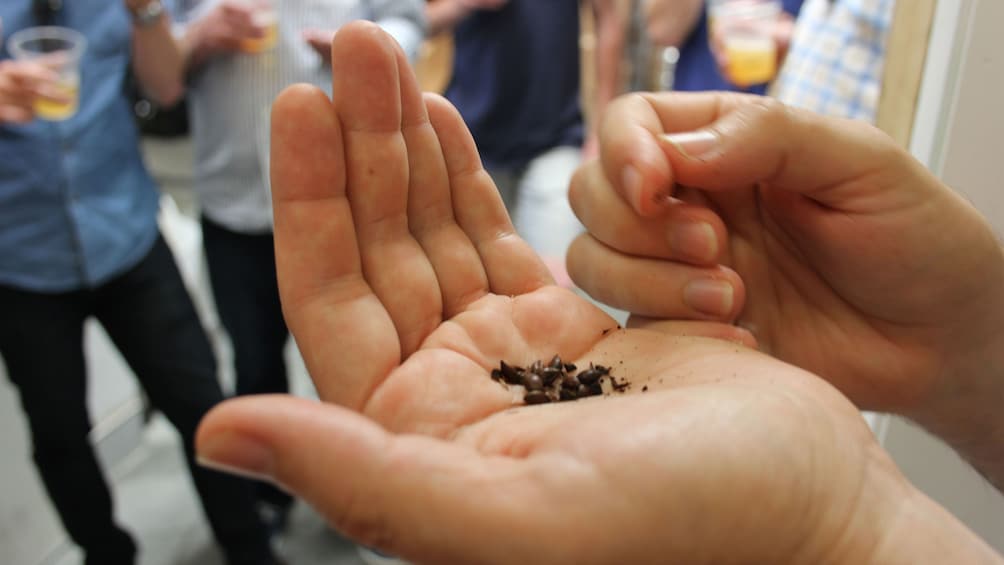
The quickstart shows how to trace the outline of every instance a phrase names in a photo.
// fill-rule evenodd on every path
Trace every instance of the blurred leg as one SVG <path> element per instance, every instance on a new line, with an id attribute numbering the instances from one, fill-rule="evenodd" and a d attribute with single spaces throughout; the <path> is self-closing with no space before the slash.
<path id="1" fill-rule="evenodd" d="M 203 240 L 216 307 L 233 347 L 237 394 L 288 393 L 289 387 L 284 354 L 289 335 L 282 313 L 278 290 L 272 234 L 242 234 L 231 231 L 203 217 Z M 270 484 L 258 482 L 257 489 L 260 499 L 280 508 L 288 508 L 292 501 L 291 496 Z"/>
<path id="2" fill-rule="evenodd" d="M 514 224 L 521 235 L 542 257 L 558 257 L 563 259 L 569 245 L 584 229 L 572 211 L 568 199 L 568 189 L 570 181 L 581 160 L 581 150 L 577 147 L 564 146 L 551 149 L 532 160 L 521 177 L 517 190 L 519 201 L 514 218 Z"/>
<path id="3" fill-rule="evenodd" d="M 155 407 L 162 411 L 180 433 L 188 466 L 214 534 L 232 564 L 270 563 L 272 558 L 267 533 L 255 510 L 251 484 L 244 480 L 206 469 L 195 462 L 193 440 L 198 423 L 208 410 L 223 399 L 210 344 L 182 280 L 170 251 L 163 239 L 159 239 L 147 257 L 133 269 L 105 285 L 98 294 L 96 315 L 139 378 Z"/>
<path id="4" fill-rule="evenodd" d="M 86 402 L 86 369 L 83 348 L 83 326 L 91 307 L 88 293 L 42 294 L 26 292 L 0 286 L 0 354 L 4 358 L 9 376 L 19 390 L 22 407 L 28 419 L 34 451 L 34 460 L 45 487 L 65 528 L 73 541 L 83 548 L 88 564 L 130 564 L 135 561 L 136 546 L 130 536 L 114 523 L 112 499 L 89 439 L 90 423 Z"/>
<path id="5" fill-rule="evenodd" d="M 507 210 L 512 218 L 519 203 L 518 184 L 523 170 L 517 168 L 492 168 L 487 169 L 501 196 Z"/>

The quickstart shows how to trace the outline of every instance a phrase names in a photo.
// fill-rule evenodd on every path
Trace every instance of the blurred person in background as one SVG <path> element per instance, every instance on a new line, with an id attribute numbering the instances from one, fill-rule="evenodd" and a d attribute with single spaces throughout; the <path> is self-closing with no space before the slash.
<path id="1" fill-rule="evenodd" d="M 134 116 L 122 84 L 130 64 L 145 89 L 161 102 L 171 102 L 181 95 L 179 53 L 174 48 L 169 19 L 157 0 L 47 2 L 23 0 L 5 0 L 0 6 L 5 36 L 36 25 L 59 25 L 78 31 L 88 42 L 80 62 L 79 105 L 74 114 L 59 121 L 44 121 L 36 115 L 41 97 L 52 103 L 66 103 L 66 93 L 56 88 L 56 72 L 32 61 L 12 60 L 6 44 L 0 52 L 0 313 L 0 352 L 28 419 L 36 467 L 67 533 L 83 550 L 87 565 L 135 564 L 137 547 L 131 535 L 115 522 L 110 491 L 88 436 L 91 426 L 87 405 L 87 376 L 83 342 L 85 321 L 92 316 L 99 321 L 135 373 L 154 407 L 160 410 L 181 434 L 186 460 L 212 530 L 230 565 L 259 565 L 279 563 L 271 550 L 266 528 L 255 511 L 251 485 L 194 464 L 193 435 L 202 416 L 223 398 L 211 347 L 172 255 L 157 227 L 158 190 L 142 162 Z"/>
<path id="2" fill-rule="evenodd" d="M 679 48 L 679 57 L 675 67 L 673 89 L 683 91 L 698 91 L 715 90 L 738 91 L 762 94 L 767 91 L 767 83 L 748 85 L 738 85 L 730 81 L 723 69 L 724 59 L 721 53 L 716 50 L 709 23 L 709 2 L 701 0 L 643 0 L 648 37 L 655 46 L 673 46 Z M 776 43 L 777 67 L 780 67 L 785 58 L 791 38 L 795 18 L 799 13 L 803 0 L 783 0 L 781 13 L 774 28 L 773 35 Z"/>
<path id="3" fill-rule="evenodd" d="M 581 161 L 586 134 L 580 92 L 580 0 L 435 0 L 427 4 L 426 12 L 430 35 L 452 31 L 455 45 L 453 73 L 444 95 L 458 108 L 474 136 L 486 169 L 492 177 L 522 237 L 544 257 L 560 284 L 571 285 L 564 273 L 564 256 L 569 244 L 582 230 L 569 206 L 566 193 L 572 174 Z M 607 40 L 607 16 L 617 2 L 602 0 L 586 4 L 597 14 L 597 45 Z M 597 66 L 597 98 L 611 99 L 617 92 L 608 86 L 617 79 L 608 66 Z"/>
<path id="4" fill-rule="evenodd" d="M 287 393 L 289 386 L 284 350 L 290 338 L 280 306 L 274 257 L 272 211 L 268 173 L 268 119 L 271 102 L 286 85 L 308 83 L 331 90 L 330 43 L 335 31 L 350 20 L 373 19 L 414 58 L 424 37 L 423 0 L 275 0 L 266 3 L 235 0 L 174 0 L 185 59 L 188 103 L 195 158 L 195 186 L 201 211 L 203 242 L 216 307 L 234 350 L 235 394 Z M 275 533 L 284 530 L 293 500 L 286 492 L 262 482 L 258 485 L 259 511 Z"/>

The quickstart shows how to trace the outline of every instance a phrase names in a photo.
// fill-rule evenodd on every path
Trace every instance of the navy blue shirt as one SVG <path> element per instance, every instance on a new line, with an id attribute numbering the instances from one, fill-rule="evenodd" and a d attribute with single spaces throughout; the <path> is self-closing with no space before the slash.
<path id="1" fill-rule="evenodd" d="M 690 91 L 721 90 L 747 92 L 764 95 L 767 85 L 756 85 L 746 88 L 741 88 L 731 83 L 720 73 L 709 44 L 707 16 L 707 5 L 706 2 L 696 26 L 680 48 L 680 55 L 676 66 L 673 90 Z M 783 0 L 783 10 L 796 17 L 803 0 Z"/>
<path id="2" fill-rule="evenodd" d="M 103 0 L 75 0 L 65 3 L 52 23 L 74 29 L 84 35 L 89 43 L 82 59 L 79 111 L 70 119 L 60 122 L 36 120 L 24 125 L 0 125 L 0 283 L 36 292 L 59 292 L 94 287 L 134 266 L 149 252 L 157 236 L 158 192 L 142 161 L 131 106 L 122 86 L 131 55 L 131 22 L 122 2 Z M 34 19 L 31 0 L 2 0 L 0 10 L 5 38 L 21 29 L 40 24 Z M 10 58 L 5 46 L 0 49 L 0 58 Z"/>
<path id="3" fill-rule="evenodd" d="M 444 95 L 458 108 L 471 131 L 487 168 L 521 166 L 545 151 L 561 145 L 581 145 L 583 138 L 583 122 L 579 99 L 579 0 L 511 0 L 498 11 L 487 10 L 474 12 L 458 25 L 454 34 L 455 48 L 453 78 Z"/>

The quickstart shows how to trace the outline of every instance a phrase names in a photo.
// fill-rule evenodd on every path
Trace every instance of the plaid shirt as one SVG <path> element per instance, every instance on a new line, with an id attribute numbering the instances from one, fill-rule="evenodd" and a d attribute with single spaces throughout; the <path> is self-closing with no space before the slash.
<path id="1" fill-rule="evenodd" d="M 878 103 L 882 78 L 885 48 L 892 17 L 894 0 L 807 0 L 800 12 L 787 59 L 774 87 L 773 94 L 787 104 L 827 115 L 873 121 Z"/>

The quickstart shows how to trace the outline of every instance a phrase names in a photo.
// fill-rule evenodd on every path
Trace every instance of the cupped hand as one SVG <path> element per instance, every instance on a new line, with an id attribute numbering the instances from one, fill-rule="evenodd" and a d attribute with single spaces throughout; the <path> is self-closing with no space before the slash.
<path id="1" fill-rule="evenodd" d="M 55 86 L 58 76 L 54 70 L 40 63 L 25 61 L 6 60 L 0 62 L 0 123 L 24 123 L 33 120 L 35 116 L 33 105 L 38 98 L 46 98 L 58 103 L 68 101 L 67 95 Z"/>
<path id="2" fill-rule="evenodd" d="M 330 64 L 331 60 L 331 43 L 336 30 L 314 29 L 307 29 L 302 32 L 302 36 L 305 42 L 315 51 L 325 64 Z"/>
<path id="3" fill-rule="evenodd" d="M 223 53 L 231 53 L 241 51 L 243 42 L 264 37 L 266 31 L 255 19 L 256 8 L 253 4 L 239 0 L 223 0 L 204 15 L 189 26 L 189 37 L 190 49 L 203 57 Z"/>
<path id="4" fill-rule="evenodd" d="M 576 176 L 571 191 L 572 206 L 590 232 L 570 249 L 569 270 L 577 284 L 598 299 L 641 316 L 631 324 L 648 325 L 654 317 L 729 319 L 750 330 L 764 351 L 827 378 L 862 407 L 920 415 L 970 387 L 955 378 L 994 358 L 988 352 L 998 350 L 1004 328 L 1004 262 L 998 240 L 977 211 L 877 130 L 863 123 L 823 118 L 764 98 L 715 93 L 632 95 L 613 102 L 602 130 L 602 162 L 585 166 Z M 739 274 L 743 283 L 721 292 L 732 299 L 733 309 L 702 309 L 685 291 L 717 269 Z"/>
<path id="5" fill-rule="evenodd" d="M 284 312 L 323 402 L 281 397 L 240 398 L 215 409 L 202 423 L 197 442 L 201 459 L 211 465 L 276 480 L 307 500 L 349 537 L 419 563 L 777 562 L 786 559 L 814 562 L 825 555 L 864 560 L 894 520 L 888 505 L 900 507 L 915 496 L 885 458 L 853 406 L 821 379 L 732 342 L 676 335 L 670 331 L 742 339 L 729 325 L 695 321 L 655 330 L 618 329 L 613 319 L 576 294 L 552 285 L 547 269 L 515 232 L 458 113 L 438 96 L 423 96 L 400 48 L 372 23 L 355 22 L 338 31 L 333 44 L 333 101 L 309 85 L 288 88 L 273 105 L 272 158 L 277 264 Z M 601 363 L 632 384 L 627 393 L 523 407 L 521 389 L 494 382 L 489 374 L 502 360 L 521 365 L 556 354 L 581 366 Z"/>

